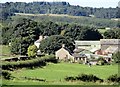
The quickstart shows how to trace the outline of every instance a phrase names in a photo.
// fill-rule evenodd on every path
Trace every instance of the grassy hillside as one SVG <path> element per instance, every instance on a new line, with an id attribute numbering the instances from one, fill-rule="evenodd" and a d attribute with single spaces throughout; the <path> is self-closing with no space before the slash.
<path id="1" fill-rule="evenodd" d="M 117 21 L 112 20 L 108 19 L 96 18 L 89 17 L 77 16 L 73 16 L 61 14 L 62 15 L 58 14 L 31 14 L 17 13 L 16 16 L 11 17 L 14 19 L 23 17 L 28 18 L 35 20 L 39 22 L 40 20 L 40 22 L 43 21 L 41 22 L 46 21 L 51 21 L 59 23 L 74 23 L 82 25 L 86 25 L 100 27 L 116 27 Z"/>
<path id="2" fill-rule="evenodd" d="M 9 46 L 7 45 L 0 45 L 1 53 L 0 57 L 1 55 L 0 59 L 1 58 L 9 57 L 11 53 L 10 50 Z"/>
<path id="3" fill-rule="evenodd" d="M 100 78 L 105 79 L 111 75 L 113 74 L 117 74 L 118 72 L 118 67 L 117 65 L 113 65 L 99 66 L 94 66 L 90 67 L 87 65 L 75 64 L 67 63 L 63 63 L 53 64 L 49 63 L 46 67 L 33 69 L 34 70 L 29 69 L 25 69 L 19 70 L 12 72 L 12 76 L 16 77 L 17 79 L 13 81 L 14 80 L 9 81 L 3 80 L 3 83 L 6 84 L 26 84 L 26 82 L 30 84 L 28 85 L 35 84 L 33 85 L 42 84 L 60 84 L 58 85 L 67 84 L 71 85 L 75 84 L 88 85 L 92 84 L 93 86 L 93 84 L 96 85 L 101 83 L 93 83 L 77 82 L 67 82 L 63 79 L 67 76 L 76 76 L 76 75 L 84 73 L 89 74 L 93 74 Z M 21 77 L 26 77 L 37 78 L 46 79 L 47 82 L 41 82 L 33 81 L 33 82 L 29 80 L 30 81 L 26 80 L 25 80 Z M 107 83 L 106 83 L 104 84 L 109 84 Z"/>

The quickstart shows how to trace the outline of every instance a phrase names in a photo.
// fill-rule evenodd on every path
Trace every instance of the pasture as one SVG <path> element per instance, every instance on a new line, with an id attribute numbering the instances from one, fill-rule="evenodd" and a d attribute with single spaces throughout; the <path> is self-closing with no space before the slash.
<path id="1" fill-rule="evenodd" d="M 26 84 L 27 86 L 29 82 L 29 85 L 44 85 L 42 84 L 50 85 L 50 84 L 54 85 L 58 84 L 56 85 L 72 85 L 76 84 L 83 85 L 95 85 L 104 84 L 108 85 L 108 83 L 95 83 L 87 82 L 89 83 L 85 82 L 67 82 L 63 79 L 67 76 L 77 76 L 77 75 L 85 73 L 86 74 L 93 74 L 102 79 L 106 80 L 109 76 L 114 74 L 118 74 L 118 65 L 112 65 L 98 66 L 94 66 L 90 67 L 87 65 L 83 65 L 75 63 L 57 63 L 59 64 L 48 63 L 47 66 L 46 66 L 42 68 L 28 69 L 24 69 L 18 70 L 11 72 L 13 77 L 15 77 L 15 79 L 14 80 L 6 81 L 8 80 L 3 80 L 3 84 L 11 85 L 15 84 L 14 85 L 18 84 L 17 85 L 23 84 L 24 85 Z M 35 81 L 27 80 L 23 79 L 23 77 L 32 78 L 38 78 L 47 80 L 45 82 L 39 81 Z"/>
<path id="2" fill-rule="evenodd" d="M 1 48 L 0 52 L 1 50 L 0 55 L 1 57 L 0 58 L 5 58 L 10 56 L 11 52 L 10 51 L 10 47 L 7 45 L 0 45 L 0 50 Z"/>

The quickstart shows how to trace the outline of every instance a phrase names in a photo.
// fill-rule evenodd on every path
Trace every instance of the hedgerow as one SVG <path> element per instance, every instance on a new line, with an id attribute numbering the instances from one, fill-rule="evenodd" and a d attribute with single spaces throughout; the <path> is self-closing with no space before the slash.
<path id="1" fill-rule="evenodd" d="M 14 62 L 16 61 L 14 61 L 10 62 L 6 61 L 2 63 L 2 69 L 5 70 L 12 70 L 22 68 L 31 68 L 45 66 L 46 64 L 46 62 L 54 62 L 54 63 L 58 61 L 56 60 L 54 55 L 47 55 L 42 57 L 41 57 L 29 60 L 21 61 Z"/>
<path id="2" fill-rule="evenodd" d="M 80 74 L 82 75 L 74 76 L 69 76 L 65 77 L 65 80 L 68 81 L 79 81 L 90 82 L 94 82 L 98 81 L 103 82 L 103 80 L 99 78 L 98 77 L 91 74 L 90 75 L 84 74 Z"/>
<path id="3" fill-rule="evenodd" d="M 107 79 L 108 82 L 115 82 L 120 83 L 120 76 L 119 76 L 116 74 L 109 76 Z"/>

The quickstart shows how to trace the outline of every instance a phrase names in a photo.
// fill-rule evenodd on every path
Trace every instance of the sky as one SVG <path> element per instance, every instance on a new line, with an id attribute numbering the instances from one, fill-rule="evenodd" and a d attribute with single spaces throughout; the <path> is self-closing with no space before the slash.
<path id="1" fill-rule="evenodd" d="M 11 2 L 27 2 L 40 1 L 46 1 L 50 2 L 57 1 L 64 1 L 68 2 L 72 5 L 79 5 L 85 7 L 102 7 L 106 8 L 111 7 L 117 7 L 118 5 L 118 3 L 120 0 L 0 0 L 0 3 Z"/>

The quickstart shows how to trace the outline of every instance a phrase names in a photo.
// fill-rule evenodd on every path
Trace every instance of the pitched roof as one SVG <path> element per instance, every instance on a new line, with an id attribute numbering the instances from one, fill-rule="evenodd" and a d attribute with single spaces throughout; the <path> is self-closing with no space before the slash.
<path id="1" fill-rule="evenodd" d="M 75 53 L 71 55 L 74 57 L 86 57 L 86 55 L 85 54 L 81 54 Z"/>
<path id="2" fill-rule="evenodd" d="M 100 42 L 101 44 L 108 45 L 118 45 L 119 44 L 120 46 L 120 39 L 101 39 Z"/>
<path id="3" fill-rule="evenodd" d="M 75 42 L 78 46 L 83 45 L 100 45 L 100 41 L 75 41 Z"/>
<path id="4" fill-rule="evenodd" d="M 105 50 L 106 52 L 115 53 L 117 50 L 118 52 L 118 47 L 114 46 L 110 46 Z"/>

